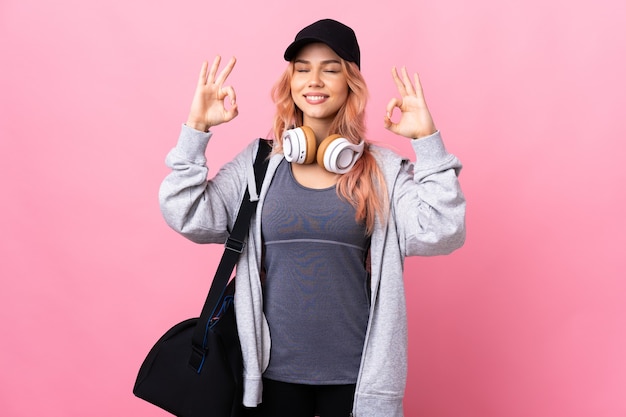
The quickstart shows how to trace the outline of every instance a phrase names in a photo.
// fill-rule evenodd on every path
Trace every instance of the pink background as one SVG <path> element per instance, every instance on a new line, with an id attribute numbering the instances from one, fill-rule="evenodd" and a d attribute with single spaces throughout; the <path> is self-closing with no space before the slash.
<path id="1" fill-rule="evenodd" d="M 282 52 L 299 28 L 319 18 L 334 17 L 351 25 L 359 36 L 363 55 L 362 68 L 371 89 L 369 136 L 408 154 L 408 143 L 382 129 L 384 106 L 395 93 L 390 74 L 391 65 L 405 65 L 421 74 L 430 108 L 450 150 L 464 161 L 462 181 L 468 202 L 466 246 L 449 257 L 409 259 L 406 266 L 410 327 L 410 370 L 406 400 L 406 416 L 467 417 L 626 417 L 626 311 L 624 190 L 626 35 L 625 1 L 459 0 L 374 2 L 325 0 L 306 3 L 281 1 L 241 2 L 116 0 L 47 2 L 32 0 L 2 0 L 0 7 L 0 185 L 1 275 L 0 416 L 165 416 L 164 412 L 134 397 L 131 390 L 140 363 L 155 339 L 173 323 L 198 313 L 222 247 L 194 245 L 173 232 L 162 221 L 157 202 L 157 189 L 165 173 L 164 156 L 174 144 L 189 107 L 200 62 L 217 54 L 240 59 L 230 82 L 237 91 L 241 115 L 227 126 L 217 128 L 208 161 L 217 168 L 253 138 L 268 133 L 272 111 L 268 90 L 284 67 Z"/>

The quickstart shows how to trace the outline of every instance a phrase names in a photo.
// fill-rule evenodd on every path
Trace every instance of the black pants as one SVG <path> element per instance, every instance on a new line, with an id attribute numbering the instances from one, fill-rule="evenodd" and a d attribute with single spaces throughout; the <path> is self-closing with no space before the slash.
<path id="1" fill-rule="evenodd" d="M 352 410 L 355 388 L 355 384 L 345 385 L 312 385 L 296 384 L 280 382 L 263 378 L 263 401 L 257 408 L 249 409 L 247 417 L 349 417 Z"/>

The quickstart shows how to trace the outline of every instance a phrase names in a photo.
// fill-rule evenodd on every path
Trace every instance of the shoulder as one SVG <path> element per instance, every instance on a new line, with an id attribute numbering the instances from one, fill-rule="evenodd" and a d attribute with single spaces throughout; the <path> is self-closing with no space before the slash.
<path id="1" fill-rule="evenodd" d="M 410 161 L 393 150 L 389 148 L 380 145 L 370 144 L 369 149 L 379 168 L 387 180 L 390 181 L 398 175 L 399 171 L 403 169 Z"/>
<path id="2" fill-rule="evenodd" d="M 268 146 L 271 146 L 271 142 L 261 138 L 257 138 L 248 142 L 230 162 L 226 164 L 226 166 L 233 165 L 231 166 L 239 167 L 248 165 L 252 165 L 255 159 L 257 153 L 261 144 L 268 144 Z"/>
<path id="3" fill-rule="evenodd" d="M 374 144 L 370 144 L 369 148 L 372 153 L 372 155 L 376 158 L 377 162 L 385 162 L 385 161 L 401 163 L 408 160 L 408 159 L 400 155 L 392 149 L 379 145 Z"/>

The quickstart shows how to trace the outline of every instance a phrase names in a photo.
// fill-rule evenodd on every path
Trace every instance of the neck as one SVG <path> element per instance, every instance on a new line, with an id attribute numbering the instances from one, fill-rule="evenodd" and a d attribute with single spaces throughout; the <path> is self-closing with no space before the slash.
<path id="1" fill-rule="evenodd" d="M 313 120 L 307 120 L 305 117 L 303 125 L 307 126 L 311 128 L 315 134 L 316 138 L 316 142 L 319 144 L 322 140 L 330 135 L 330 128 L 331 122 L 317 119 Z"/>
<path id="2" fill-rule="evenodd" d="M 324 189 L 332 186 L 336 184 L 339 178 L 339 174 L 332 173 L 327 171 L 316 163 L 306 165 L 298 164 L 292 162 L 291 167 L 294 177 L 299 184 L 305 187 L 315 189 Z"/>

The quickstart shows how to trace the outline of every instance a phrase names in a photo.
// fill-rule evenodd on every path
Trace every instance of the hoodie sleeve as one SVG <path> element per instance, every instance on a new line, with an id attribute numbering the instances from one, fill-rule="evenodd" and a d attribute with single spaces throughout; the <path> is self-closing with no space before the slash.
<path id="1" fill-rule="evenodd" d="M 412 146 L 416 156 L 415 164 L 405 162 L 394 187 L 392 214 L 396 220 L 404 256 L 428 256 L 448 254 L 462 246 L 465 240 L 465 211 L 466 203 L 458 179 L 462 166 L 457 157 L 447 152 L 439 131 L 430 136 L 412 141 Z"/>
<path id="2" fill-rule="evenodd" d="M 227 239 L 230 228 L 233 224 L 246 184 L 246 158 L 250 156 L 252 144 L 231 161 L 222 167 L 213 179 L 207 180 L 208 170 L 205 152 L 213 134 L 198 131 L 183 125 L 177 144 L 166 156 L 166 165 L 172 170 L 163 181 L 159 190 L 159 200 L 161 211 L 167 224 L 176 231 L 196 243 L 223 243 Z"/>

